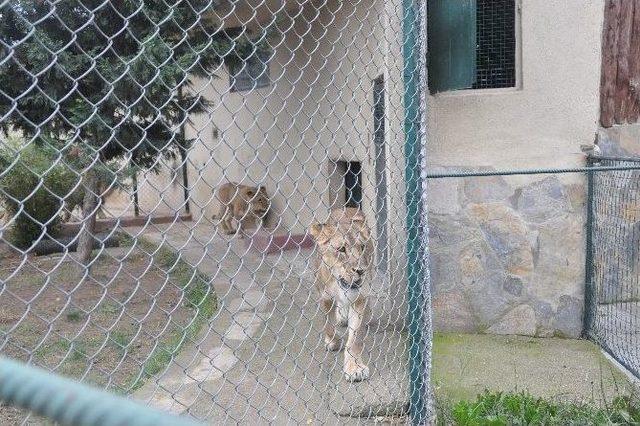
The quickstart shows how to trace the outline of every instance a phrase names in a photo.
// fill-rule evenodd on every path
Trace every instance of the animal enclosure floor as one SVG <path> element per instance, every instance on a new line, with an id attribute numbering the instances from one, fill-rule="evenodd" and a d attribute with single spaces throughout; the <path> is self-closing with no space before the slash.
<path id="1" fill-rule="evenodd" d="M 406 334 L 389 325 L 392 321 L 375 322 L 368 328 L 366 347 L 372 373 L 370 380 L 354 385 L 342 380 L 340 354 L 326 352 L 321 341 L 321 330 L 324 319 L 318 308 L 312 282 L 313 270 L 313 250 L 290 251 L 265 257 L 247 249 L 243 240 L 218 236 L 214 228 L 206 224 L 178 223 L 142 229 L 144 237 L 158 243 L 162 241 L 181 253 L 181 258 L 211 278 L 219 301 L 219 310 L 193 348 L 186 347 L 167 370 L 145 385 L 133 396 L 159 408 L 195 417 L 218 424 L 251 423 L 255 424 L 280 423 L 312 424 L 361 423 L 363 419 L 347 418 L 345 414 L 356 415 L 368 406 L 383 411 L 401 409 L 407 399 L 408 381 L 406 366 Z M 449 400 L 472 399 L 484 390 L 527 390 L 534 395 L 572 400 L 601 401 L 625 390 L 627 382 L 602 356 L 596 346 L 586 341 L 505 337 L 482 335 L 445 335 L 436 337 L 434 353 L 434 377 L 438 395 Z M 405 312 L 399 304 L 392 309 L 387 306 L 380 310 L 402 318 Z"/>
<path id="2" fill-rule="evenodd" d="M 141 232 L 145 239 L 168 245 L 179 252 L 182 260 L 195 267 L 209 277 L 218 298 L 219 308 L 206 330 L 196 337 L 191 347 L 185 347 L 166 369 L 144 385 L 132 396 L 158 408 L 181 414 L 188 414 L 216 424 L 307 424 L 359 422 L 344 415 L 369 415 L 368 407 L 374 406 L 377 412 L 387 413 L 400 410 L 407 399 L 406 337 L 388 321 L 371 322 L 365 339 L 366 359 L 372 372 L 369 380 L 356 384 L 345 382 L 342 372 L 342 354 L 327 352 L 321 334 L 324 318 L 319 308 L 313 282 L 305 272 L 312 270 L 310 251 L 264 257 L 259 253 L 247 250 L 245 242 L 235 237 L 220 237 L 214 228 L 205 224 L 183 223 L 128 230 L 133 235 Z M 395 309 L 395 315 L 402 317 L 402 311 Z"/>
<path id="3" fill-rule="evenodd" d="M 451 401 L 472 400 L 486 389 L 493 391 L 526 391 L 535 396 L 566 401 L 592 403 L 599 405 L 612 400 L 616 396 L 632 393 L 632 387 L 624 375 L 606 359 L 596 345 L 586 340 L 571 340 L 551 338 L 536 338 L 508 336 L 443 334 L 436 336 L 434 343 L 434 374 L 436 393 L 440 398 Z"/>
<path id="4" fill-rule="evenodd" d="M 131 396 L 158 408 L 180 414 L 189 414 L 213 424 L 344 424 L 363 423 L 364 419 L 347 416 L 371 414 L 403 422 L 394 415 L 406 406 L 408 389 L 406 334 L 394 324 L 406 313 L 401 304 L 387 302 L 404 298 L 401 287 L 395 288 L 399 293 L 377 293 L 377 310 L 367 330 L 365 349 L 371 372 L 370 380 L 352 385 L 342 378 L 342 354 L 327 352 L 320 337 L 324 318 L 318 308 L 313 281 L 313 250 L 290 251 L 265 257 L 247 249 L 244 241 L 234 237 L 220 237 L 210 224 L 188 222 L 126 229 L 132 234 L 179 253 L 180 260 L 204 274 L 218 298 L 218 311 L 161 371 L 157 371 Z M 595 345 L 585 341 L 449 334 L 436 336 L 434 343 L 434 382 L 438 397 L 449 400 L 472 399 L 484 390 L 526 391 L 542 397 L 601 402 L 625 391 L 628 385 L 624 377 L 611 366 Z M 389 318 L 379 320 L 383 311 Z"/>
<path id="5" fill-rule="evenodd" d="M 95 251 L 91 271 L 85 275 L 68 256 L 58 255 L 25 258 L 16 256 L 0 258 L 0 354 L 50 370 L 58 374 L 83 381 L 113 392 L 127 393 L 139 386 L 147 377 L 163 369 L 170 359 L 165 350 L 172 350 L 188 331 L 196 332 L 196 326 L 202 326 L 206 318 L 200 318 L 193 306 L 186 302 L 200 302 L 206 293 L 206 282 L 191 268 L 176 263 L 171 253 L 156 251 L 157 246 L 138 246 Z M 0 425 L 21 424 L 25 413 L 13 408 L 0 406 Z M 213 297 L 208 297 L 201 305 L 214 305 Z M 28 423 L 40 423 L 32 418 Z"/>

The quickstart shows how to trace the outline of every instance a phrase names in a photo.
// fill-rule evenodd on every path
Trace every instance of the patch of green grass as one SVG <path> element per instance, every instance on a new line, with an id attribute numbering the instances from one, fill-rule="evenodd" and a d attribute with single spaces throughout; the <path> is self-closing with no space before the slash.
<path id="1" fill-rule="evenodd" d="M 534 397 L 525 393 L 515 393 L 485 392 L 477 397 L 474 402 L 462 401 L 452 406 L 443 405 L 438 407 L 438 425 L 480 426 L 537 425 L 640 425 L 640 409 L 632 403 L 630 398 L 617 397 L 608 407 L 603 408 L 582 404 L 556 402 Z"/>
<path id="2" fill-rule="evenodd" d="M 161 372 L 178 353 L 183 347 L 185 343 L 195 338 L 207 321 L 217 311 L 217 299 L 211 286 L 209 277 L 202 273 L 192 266 L 181 260 L 179 254 L 165 247 L 159 246 L 138 236 L 136 244 L 143 250 L 153 255 L 154 263 L 172 278 L 185 292 L 185 306 L 196 310 L 196 317 L 183 329 L 175 329 L 167 334 L 156 347 L 143 366 L 143 376 L 136 380 L 131 387 L 132 391 L 142 386 L 144 380 Z M 133 242 L 126 239 L 121 240 L 121 244 L 133 244 Z"/>
<path id="3" fill-rule="evenodd" d="M 110 343 L 116 347 L 119 351 L 124 352 L 131 342 L 131 335 L 120 331 L 112 331 L 109 335 Z"/>
<path id="4" fill-rule="evenodd" d="M 122 308 L 116 304 L 114 303 L 106 303 L 101 305 L 100 310 L 105 313 L 110 314 L 116 314 L 120 312 Z"/>
<path id="5" fill-rule="evenodd" d="M 66 319 L 71 322 L 78 322 L 82 320 L 83 316 L 81 311 L 75 309 L 70 311 L 66 314 Z"/>
<path id="6" fill-rule="evenodd" d="M 55 353 L 59 353 L 66 352 L 70 349 L 71 345 L 70 341 L 65 339 L 60 339 L 53 342 L 42 344 L 34 353 L 35 358 L 44 358 Z"/>
<path id="7" fill-rule="evenodd" d="M 74 341 L 73 348 L 71 354 L 68 359 L 68 361 L 75 362 L 84 361 L 87 357 L 87 352 L 86 343 L 79 341 Z"/>

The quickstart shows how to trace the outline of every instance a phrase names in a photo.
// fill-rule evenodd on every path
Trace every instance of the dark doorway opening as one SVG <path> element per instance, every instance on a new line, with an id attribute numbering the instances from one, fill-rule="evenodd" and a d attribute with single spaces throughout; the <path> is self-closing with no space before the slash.
<path id="1" fill-rule="evenodd" d="M 362 201 L 362 169 L 361 162 L 357 161 L 348 161 L 344 163 L 345 169 L 344 179 L 345 193 L 345 203 L 346 207 L 351 207 L 360 208 Z"/>

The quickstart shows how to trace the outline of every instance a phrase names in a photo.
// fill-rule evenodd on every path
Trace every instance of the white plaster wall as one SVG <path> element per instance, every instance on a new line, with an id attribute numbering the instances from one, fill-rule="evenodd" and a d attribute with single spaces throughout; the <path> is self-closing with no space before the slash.
<path id="1" fill-rule="evenodd" d="M 361 1 L 348 4 L 332 1 L 318 9 L 310 5 L 294 17 L 284 41 L 276 41 L 276 58 L 271 64 L 272 86 L 247 93 L 229 93 L 228 77 L 223 66 L 216 73 L 218 79 L 197 82 L 196 87 L 216 106 L 207 114 L 193 118 L 194 124 L 187 134 L 197 139 L 190 156 L 190 181 L 194 210 L 212 214 L 215 209 L 211 199 L 211 189 L 227 180 L 254 182 L 266 181 L 274 196 L 274 207 L 284 225 L 300 230 L 307 225 L 318 208 L 325 209 L 329 201 L 324 197 L 328 184 L 327 159 L 363 160 L 365 204 L 373 204 L 372 179 L 372 80 L 384 72 L 387 80 L 388 144 L 392 147 L 387 159 L 392 167 L 388 180 L 393 188 L 401 184 L 403 171 L 401 126 L 402 120 L 401 96 L 400 3 Z M 583 158 L 578 145 L 593 141 L 597 122 L 600 52 L 603 0 L 582 2 L 523 0 L 521 14 L 521 87 L 515 90 L 463 91 L 441 94 L 429 98 L 429 163 L 434 166 L 516 168 L 573 166 L 582 164 Z M 148 176 L 149 186 L 141 185 L 141 197 L 153 205 L 153 193 L 163 192 L 168 211 L 181 205 L 181 189 L 155 183 L 156 177 Z M 581 181 L 581 175 L 566 175 L 563 180 Z M 397 205 L 402 201 L 391 193 L 392 202 Z M 533 178 L 510 178 L 527 183 Z M 213 137 L 214 127 L 218 129 L 218 138 Z"/>
<path id="2" fill-rule="evenodd" d="M 197 81 L 194 88 L 215 104 L 207 114 L 195 117 L 187 135 L 197 138 L 188 160 L 193 213 L 208 220 L 217 208 L 212 197 L 213 188 L 231 179 L 249 184 L 265 183 L 273 199 L 273 223 L 303 233 L 311 222 L 323 220 L 330 209 L 328 160 L 357 160 L 363 162 L 363 208 L 372 225 L 375 220 L 372 80 L 384 73 L 387 86 L 387 179 L 389 186 L 389 225 L 392 271 L 404 269 L 404 177 L 401 36 L 401 1 L 332 1 L 308 5 L 290 15 L 291 19 L 283 25 L 285 38 L 273 41 L 276 56 L 270 63 L 273 85 L 247 93 L 229 93 L 228 74 L 223 66 L 215 74 L 220 78 Z M 429 97 L 429 162 L 430 166 L 516 168 L 575 166 L 583 163 L 579 145 L 593 141 L 597 118 L 603 0 L 581 2 L 521 0 L 521 81 L 518 89 L 487 91 L 462 91 Z M 149 176 L 147 185 L 140 188 L 144 211 L 181 208 L 181 187 L 167 185 L 167 175 Z M 508 178 L 512 186 L 523 185 L 545 176 Z M 435 186 L 430 195 L 435 205 L 448 194 Z M 581 183 L 582 175 L 562 175 L 564 183 Z M 159 193 L 164 195 L 164 202 L 156 200 Z"/>
<path id="3" fill-rule="evenodd" d="M 301 233 L 313 222 L 325 220 L 330 207 L 329 192 L 329 160 L 361 161 L 363 166 L 363 202 L 366 213 L 372 220 L 375 199 L 373 173 L 373 79 L 384 73 L 394 92 L 401 93 L 397 86 L 401 79 L 401 64 L 393 63 L 394 69 L 389 72 L 385 57 L 387 37 L 396 38 L 396 32 L 385 33 L 389 12 L 396 14 L 399 9 L 385 10 L 384 2 L 358 1 L 347 4 L 336 0 L 325 4 L 319 9 L 312 5 L 290 14 L 291 20 L 280 25 L 286 30 L 284 39 L 272 41 L 276 54 L 270 65 L 272 85 L 250 92 L 230 93 L 227 70 L 222 66 L 214 73 L 218 78 L 196 80 L 193 88 L 215 104 L 208 113 L 192 117 L 193 124 L 187 129 L 187 135 L 196 139 L 189 157 L 189 180 L 193 212 L 209 219 L 218 206 L 212 199 L 212 189 L 227 181 L 237 181 L 249 184 L 265 184 L 273 198 L 272 226 L 280 225 Z M 147 174 L 141 180 L 140 191 L 144 211 L 162 212 L 156 197 L 161 194 L 170 201 L 161 204 L 167 212 L 181 208 L 182 188 L 167 186 L 168 173 L 157 175 Z M 396 141 L 390 139 L 387 144 L 394 147 L 387 156 L 390 187 L 399 188 L 403 171 L 401 151 L 395 152 Z M 388 101 L 389 120 L 401 119 L 401 114 L 392 101 Z M 399 136 L 396 126 L 388 123 L 389 133 Z M 399 205 L 393 212 L 400 218 Z"/>

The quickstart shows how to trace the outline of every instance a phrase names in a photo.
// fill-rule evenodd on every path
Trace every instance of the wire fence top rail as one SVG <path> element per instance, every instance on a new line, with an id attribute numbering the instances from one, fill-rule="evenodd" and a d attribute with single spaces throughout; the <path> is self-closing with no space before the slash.
<path id="1" fill-rule="evenodd" d="M 602 160 L 616 160 L 624 162 L 631 162 L 639 164 L 626 166 L 624 165 L 602 166 L 573 167 L 555 168 L 517 169 L 488 170 L 486 171 L 460 170 L 453 170 L 444 172 L 432 173 L 427 172 L 426 177 L 430 179 L 477 177 L 505 176 L 522 175 L 554 174 L 571 173 L 591 173 L 617 171 L 640 170 L 640 160 L 629 157 L 607 157 L 600 156 L 596 157 L 588 157 L 587 161 L 591 164 L 595 164 Z"/>

